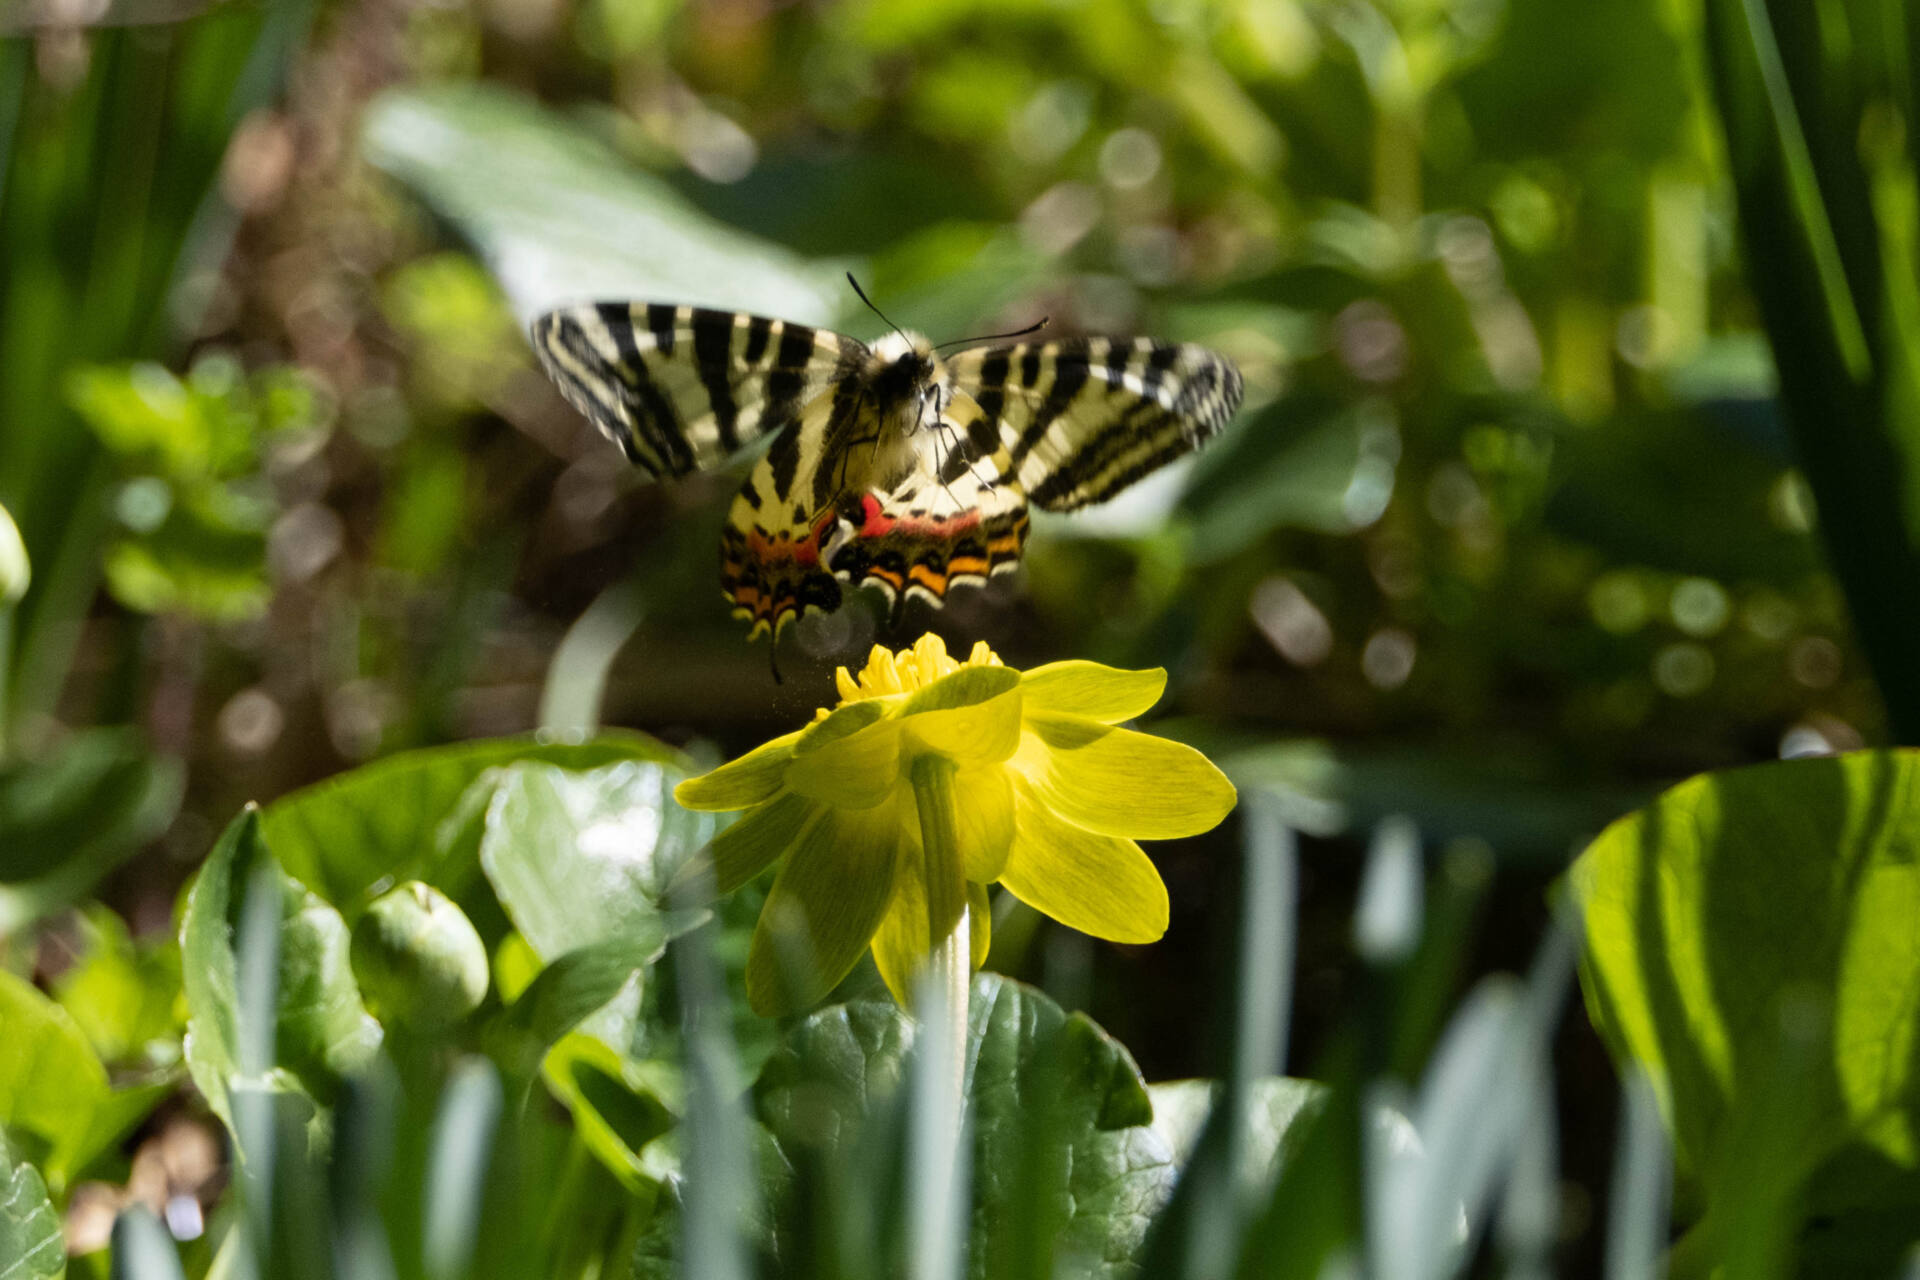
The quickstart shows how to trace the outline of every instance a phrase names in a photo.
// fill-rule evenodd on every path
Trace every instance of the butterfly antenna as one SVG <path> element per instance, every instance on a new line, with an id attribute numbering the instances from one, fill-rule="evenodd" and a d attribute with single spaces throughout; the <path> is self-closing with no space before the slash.
<path id="1" fill-rule="evenodd" d="M 850 270 L 845 276 L 862 302 L 871 310 L 890 328 L 896 333 L 902 333 L 900 327 L 890 320 L 867 296 Z"/>
<path id="2" fill-rule="evenodd" d="M 1015 331 L 971 337 L 939 344 L 935 350 L 978 342 L 995 341 L 1003 339 L 1022 337 L 1038 331 L 1046 326 L 1050 321 L 1050 317 L 1043 317 L 1038 321 L 1025 328 Z"/>

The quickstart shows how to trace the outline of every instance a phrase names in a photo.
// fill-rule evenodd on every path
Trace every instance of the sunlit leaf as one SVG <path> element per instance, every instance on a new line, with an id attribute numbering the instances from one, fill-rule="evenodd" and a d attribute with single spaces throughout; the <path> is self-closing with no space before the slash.
<path id="1" fill-rule="evenodd" d="M 1920 752 L 1886 751 L 1764 765 L 1694 778 L 1608 828 L 1574 866 L 1569 883 L 1585 912 L 1587 951 L 1583 979 L 1589 1010 L 1616 1053 L 1646 1069 L 1660 1092 L 1681 1167 L 1706 1189 L 1709 1217 L 1737 1232 L 1729 1218 L 1809 1179 L 1813 1211 L 1890 1205 L 1912 1196 L 1920 1117 L 1920 1072 L 1912 1048 L 1920 1036 L 1920 836 Z"/>
<path id="2" fill-rule="evenodd" d="M 627 760 L 576 773 L 534 760 L 503 769 L 487 817 L 480 850 L 481 865 L 517 929 L 543 958 L 551 960 L 573 949 L 620 939 L 655 955 L 678 927 L 665 912 L 666 889 L 681 864 L 709 841 L 718 824 L 713 816 L 684 809 L 672 798 L 673 785 L 686 776 L 684 769 L 655 760 Z"/>
<path id="3" fill-rule="evenodd" d="M 40 1141 L 47 1173 L 59 1183 L 85 1140 L 94 1109 L 110 1092 L 106 1071 L 76 1024 L 62 1008 L 24 980 L 0 970 L 0 1025 L 7 1033 L 0 1040 L 0 1122 L 19 1144 L 28 1134 Z"/>
<path id="4" fill-rule="evenodd" d="M 657 178 L 640 172 L 584 129 L 511 91 L 482 85 L 447 85 L 387 94 L 367 112 L 363 143 L 371 162 L 408 186 L 462 232 L 500 279 L 522 324 L 561 301 L 627 297 L 682 302 L 762 313 L 807 323 L 828 324 L 847 309 L 849 299 L 838 269 L 814 264 L 711 219 Z"/>

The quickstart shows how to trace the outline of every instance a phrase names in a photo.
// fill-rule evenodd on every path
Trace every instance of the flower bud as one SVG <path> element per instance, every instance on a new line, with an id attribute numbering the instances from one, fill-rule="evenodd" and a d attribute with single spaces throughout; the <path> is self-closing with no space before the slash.
<path id="1" fill-rule="evenodd" d="M 463 1018 L 478 1006 L 490 985 L 485 947 L 473 926 L 457 906 L 437 890 L 416 880 L 392 889 L 372 903 L 352 931 L 351 964 L 368 1006 L 382 1021 L 400 1020 L 441 1027 Z"/>

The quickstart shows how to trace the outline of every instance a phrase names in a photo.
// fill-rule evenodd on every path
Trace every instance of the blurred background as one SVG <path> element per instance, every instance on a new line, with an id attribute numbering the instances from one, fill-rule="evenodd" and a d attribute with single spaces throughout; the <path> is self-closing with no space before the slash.
<path id="1" fill-rule="evenodd" d="M 1544 928 L 1549 885 L 1584 840 L 1665 783 L 1707 768 L 1883 741 L 1884 714 L 1815 541 L 1813 499 L 1791 461 L 1757 304 L 1746 284 L 1693 6 L 1668 0 L 1127 0 L 929 0 L 925 3 L 626 0 L 0 0 L 0 501 L 22 531 L 32 582 L 0 622 L 0 962 L 19 974 L 57 974 L 79 928 L 166 934 L 179 889 L 235 810 L 399 749 L 479 736 L 631 725 L 718 759 L 798 725 L 830 697 L 832 667 L 930 628 L 1024 666 L 1074 656 L 1172 673 L 1156 723 L 1277 796 L 1305 843 L 1293 1073 L 1311 1074 L 1323 1029 L 1364 978 L 1348 935 L 1364 833 L 1389 814 L 1414 819 L 1460 952 L 1431 987 L 1430 1036 L 1451 996 L 1480 971 L 1523 966 Z M 718 533 L 738 472 L 649 485 L 565 406 L 531 359 L 524 325 L 546 305 L 604 295 L 738 307 L 879 336 L 842 279 L 850 268 L 892 318 L 944 340 L 1051 319 L 1050 333 L 1135 333 L 1208 343 L 1241 364 L 1248 404 L 1209 451 L 1087 516 L 1038 521 L 1023 574 L 889 626 L 877 597 L 793 630 L 778 687 L 718 593 Z M 1175 904 L 1167 941 L 1145 950 L 1097 945 L 1018 913 L 1001 922 L 991 966 L 1037 983 L 1113 1031 L 1155 1080 L 1216 1072 L 1238 845 L 1233 831 L 1156 850 Z M 1613 1130 L 1611 1068 L 1577 1012 L 1561 1030 L 1568 1256 L 1592 1258 Z"/>

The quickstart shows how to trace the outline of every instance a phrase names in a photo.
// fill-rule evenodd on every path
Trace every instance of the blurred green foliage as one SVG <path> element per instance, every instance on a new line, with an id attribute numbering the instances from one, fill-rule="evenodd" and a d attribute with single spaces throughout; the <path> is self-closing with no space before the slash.
<path id="1" fill-rule="evenodd" d="M 743 1234 L 778 1259 L 882 1266 L 901 1220 L 813 1219 L 824 1254 L 791 1244 L 815 1197 L 898 1202 L 904 1097 L 861 1084 L 862 1137 L 836 1149 L 772 1135 L 722 1104 L 856 1063 L 805 1046 L 865 1028 L 859 1062 L 906 1062 L 868 970 L 814 1024 L 767 1025 L 737 1004 L 753 887 L 704 927 L 660 899 L 666 869 L 711 833 L 662 798 L 681 771 L 798 725 L 831 695 L 832 666 L 931 625 L 1025 663 L 1072 655 L 1170 670 L 1168 727 L 1213 752 L 1302 844 L 1298 884 L 1282 893 L 1261 829 L 1236 880 L 1229 836 L 1154 849 L 1176 905 L 1170 937 L 1149 953 L 1095 947 L 1003 904 L 990 968 L 1028 1032 L 1061 1016 L 1117 1098 L 1145 1080 L 1221 1073 L 1223 1085 L 1151 1086 L 1153 1123 L 1099 1122 L 1072 1158 L 1138 1147 L 1152 1189 L 1075 1239 L 1138 1242 L 1167 1274 L 1318 1275 L 1328 1258 L 1396 1239 L 1430 1268 L 1598 1271 L 1603 1236 L 1664 1248 L 1665 1192 L 1608 1174 L 1607 1062 L 1582 1025 L 1545 1047 L 1568 968 L 1543 893 L 1585 839 L 1683 774 L 1912 738 L 1915 182 L 1911 22 L 1895 2 L 1432 0 L 854 0 L 810 7 L 711 0 L 458 0 L 421 6 L 115 4 L 0 10 L 0 977 L 9 1041 L 45 1046 L 45 1067 L 0 1051 L 0 1234 L 42 1265 L 54 1210 L 87 1242 L 82 1183 L 124 1207 L 198 1090 L 244 1155 L 226 1199 L 215 1182 L 167 1189 L 209 1212 L 185 1270 L 237 1274 L 244 1218 L 270 1275 L 321 1275 L 330 1256 L 493 1275 L 662 1275 L 740 1229 L 710 1208 L 762 1173 L 769 1215 Z M 714 591 L 717 532 L 733 476 L 645 486 L 544 383 L 520 335 L 541 306 L 602 294 L 747 308 L 872 336 L 879 326 L 840 283 L 852 268 L 891 316 L 943 339 L 1028 325 L 1205 341 L 1242 365 L 1250 399 L 1225 439 L 1102 510 L 1037 525 L 1024 575 L 890 630 L 877 600 L 795 629 L 777 690 Z M 1771 1010 L 1785 983 L 1751 941 L 1830 923 L 1782 886 L 1838 865 L 1810 777 L 1904 767 L 1881 756 L 1709 779 L 1737 820 L 1637 846 L 1689 892 L 1695 865 L 1742 869 L 1698 892 L 1739 919 L 1673 920 L 1636 901 L 1588 956 L 1590 1008 L 1621 1059 L 1655 1071 L 1683 1164 L 1674 1270 L 1784 1274 L 1804 1210 L 1803 1256 L 1886 1261 L 1912 1199 L 1905 1092 L 1865 1128 L 1820 1124 L 1800 1069 L 1869 1106 L 1853 1037 L 1811 1035 L 1704 1086 L 1685 1064 L 1711 1019 L 1602 1003 L 1594 976 L 1701 962 L 1720 1000 Z M 371 1019 L 345 941 L 371 900 L 408 878 L 431 884 L 469 918 L 493 961 L 488 998 L 439 1042 Z M 1352 935 L 1356 837 L 1410 815 L 1431 863 L 1405 955 L 1363 955 Z M 1052 1208 L 1037 1193 L 973 1258 L 1046 1275 Z M 172 1215 L 122 1217 L 124 1274 L 170 1274 Z M 1879 919 L 1900 883 L 1892 827 L 1874 871 L 1820 902 Z M 1812 977 L 1853 1018 L 1905 953 L 1892 933 L 1867 968 Z M 1293 1049 L 1247 1047 L 1258 1001 L 1285 979 Z M 1304 1095 L 1252 1157 L 1219 1135 Z M 1360 1134 L 1411 1132 L 1426 1148 L 1395 1172 Z M 1624 1126 L 1625 1166 L 1658 1169 L 1657 1133 Z M 1574 877 L 1587 893 L 1624 838 L 1615 826 Z M 1727 1132 L 1716 1090 L 1770 1120 Z M 1636 821 L 1665 825 L 1691 793 L 1667 793 Z M 1855 1151 L 1813 1174 L 1774 1155 Z M 1459 1255 L 1456 1207 L 1481 1243 Z"/>

